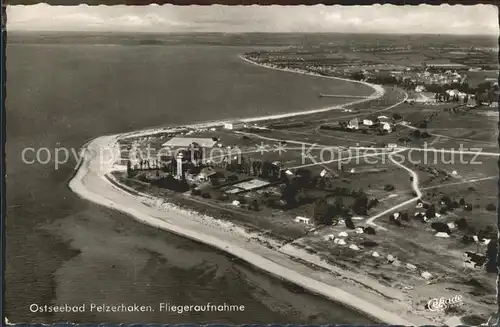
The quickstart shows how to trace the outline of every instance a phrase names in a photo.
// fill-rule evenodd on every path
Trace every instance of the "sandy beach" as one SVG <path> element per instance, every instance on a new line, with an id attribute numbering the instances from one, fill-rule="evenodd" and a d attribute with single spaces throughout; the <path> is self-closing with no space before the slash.
<path id="1" fill-rule="evenodd" d="M 172 204 L 145 194 L 129 192 L 126 186 L 118 186 L 110 172 L 116 170 L 115 161 L 118 157 L 118 141 L 123 138 L 154 134 L 160 132 L 164 132 L 167 128 L 152 129 L 116 135 L 98 137 L 86 144 L 82 151 L 83 156 L 81 164 L 69 184 L 70 188 L 80 197 L 98 204 L 123 212 L 144 223 L 209 245 L 241 259 L 271 274 L 296 284 L 310 291 L 355 309 L 384 323 L 403 325 L 416 325 L 433 324 L 429 320 L 414 313 L 403 299 L 403 294 L 399 291 L 385 286 L 366 276 L 343 270 L 323 262 L 299 248 L 288 246 L 279 250 L 268 248 L 258 239 L 272 244 L 273 240 L 265 239 L 260 235 L 252 234 L 233 224 L 178 207 Z M 331 110 L 342 106 L 337 106 L 307 111 L 243 119 L 247 122 L 282 118 Z M 358 81 L 371 87 L 376 91 L 365 99 L 353 101 L 347 104 L 364 102 L 381 96 L 385 93 L 382 87 Z M 216 121 L 191 125 L 188 127 L 205 127 L 221 125 L 222 121 Z M 299 263 L 297 259 L 311 263 L 315 263 L 318 269 Z M 294 73 L 307 74 L 309 73 L 292 71 Z"/>

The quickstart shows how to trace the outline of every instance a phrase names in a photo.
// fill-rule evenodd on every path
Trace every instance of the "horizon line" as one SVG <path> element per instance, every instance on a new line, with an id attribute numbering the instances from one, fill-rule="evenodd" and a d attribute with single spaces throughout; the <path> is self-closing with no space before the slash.
<path id="1" fill-rule="evenodd" d="M 318 31 L 312 32 L 308 31 L 298 32 L 291 32 L 287 31 L 277 32 L 255 31 L 239 32 L 205 31 L 158 31 L 124 30 L 64 30 L 42 29 L 37 30 L 33 29 L 9 29 L 8 23 L 4 31 L 9 32 L 20 32 L 33 33 L 40 32 L 45 33 L 49 32 L 56 33 L 98 33 L 121 34 L 128 34 L 132 33 L 141 34 L 219 34 L 230 35 L 253 34 L 321 34 L 326 35 L 330 34 L 349 35 L 399 35 L 403 36 L 406 35 L 437 36 L 463 36 L 494 37 L 500 38 L 500 34 L 483 34 L 445 33 L 447 32 L 439 33 L 424 33 L 382 32 L 332 32 Z"/>

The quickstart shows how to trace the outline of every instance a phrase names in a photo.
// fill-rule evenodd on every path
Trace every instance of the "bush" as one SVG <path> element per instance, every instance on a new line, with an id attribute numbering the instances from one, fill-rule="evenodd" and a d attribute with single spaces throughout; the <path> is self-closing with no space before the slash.
<path id="1" fill-rule="evenodd" d="M 251 210 L 258 211 L 260 210 L 259 204 L 257 200 L 253 200 L 249 206 L 250 211 Z"/>
<path id="2" fill-rule="evenodd" d="M 408 212 L 404 211 L 406 212 L 401 213 L 400 216 L 401 220 L 405 221 L 409 221 L 409 217 Z"/>
<path id="3" fill-rule="evenodd" d="M 491 203 L 486 206 L 486 210 L 491 211 L 496 211 L 496 206 L 493 204 Z"/>
<path id="4" fill-rule="evenodd" d="M 361 243 L 361 245 L 365 247 L 374 247 L 378 246 L 378 243 L 374 241 L 368 240 Z"/>
<path id="5" fill-rule="evenodd" d="M 386 184 L 384 187 L 384 190 L 390 192 L 388 191 L 393 191 L 395 189 L 394 185 L 390 184 Z"/>
<path id="6" fill-rule="evenodd" d="M 437 232 L 443 232 L 449 234 L 451 234 L 451 231 L 448 225 L 444 223 L 439 222 L 435 222 L 431 224 L 431 228 L 432 228 Z"/>
<path id="7" fill-rule="evenodd" d="M 459 205 L 464 206 L 466 203 L 464 199 L 462 197 L 459 201 Z"/>
<path id="8" fill-rule="evenodd" d="M 365 227 L 364 229 L 364 233 L 370 235 L 375 235 L 376 233 L 375 229 L 372 227 Z"/>
<path id="9" fill-rule="evenodd" d="M 474 243 L 474 240 L 472 236 L 468 235 L 464 235 L 462 239 L 462 243 L 466 245 L 468 245 Z"/>
<path id="10" fill-rule="evenodd" d="M 206 193 L 202 193 L 202 197 L 207 199 L 211 198 L 211 195 L 209 193 L 205 192 Z"/>
<path id="11" fill-rule="evenodd" d="M 400 222 L 397 218 L 396 220 L 392 214 L 391 214 L 389 219 L 390 221 L 390 222 L 399 227 L 403 226 L 402 225 L 401 220 Z"/>
<path id="12" fill-rule="evenodd" d="M 201 191 L 198 189 L 193 189 L 191 193 L 193 195 L 197 196 L 201 195 Z"/>

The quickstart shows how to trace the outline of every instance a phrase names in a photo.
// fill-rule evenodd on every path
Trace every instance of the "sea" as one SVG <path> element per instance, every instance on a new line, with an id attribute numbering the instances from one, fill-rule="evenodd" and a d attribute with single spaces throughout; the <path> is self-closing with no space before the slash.
<path id="1" fill-rule="evenodd" d="M 13 323 L 49 323 L 69 321 L 79 323 L 275 323 L 286 324 L 369 323 L 374 321 L 356 312 L 269 275 L 210 247 L 142 224 L 125 215 L 81 199 L 69 189 L 68 184 L 75 170 L 80 147 L 93 137 L 157 126 L 174 125 L 226 118 L 249 117 L 319 108 L 340 103 L 341 99 L 318 97 L 319 93 L 368 94 L 374 91 L 364 86 L 340 81 L 271 70 L 246 63 L 238 57 L 241 53 L 279 45 L 279 35 L 270 42 L 231 42 L 211 36 L 208 41 L 195 36 L 182 36 L 182 42 L 123 42 L 123 40 L 141 40 L 141 36 L 72 36 L 29 34 L 9 34 L 6 55 L 7 77 L 6 101 L 7 135 L 6 143 L 7 187 L 5 305 L 5 315 Z M 101 305 L 151 305 L 155 312 L 105 312 L 49 313 L 33 312 L 36 306 L 92 304 Z M 244 311 L 175 313 L 159 311 L 159 303 L 182 305 L 224 304 L 244 306 Z M 63 147 L 70 153 L 67 162 L 56 166 L 55 153 L 63 154 Z"/>

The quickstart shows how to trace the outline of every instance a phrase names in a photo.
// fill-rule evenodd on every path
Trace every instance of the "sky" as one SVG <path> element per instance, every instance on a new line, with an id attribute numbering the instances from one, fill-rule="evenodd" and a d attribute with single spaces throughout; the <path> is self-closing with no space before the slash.
<path id="1" fill-rule="evenodd" d="M 51 6 L 43 3 L 35 5 L 19 5 L 7 7 L 7 30 L 46 31 L 95 31 L 190 32 L 319 32 L 346 33 L 453 34 L 481 34 L 498 35 L 498 8 L 492 5 L 456 6 L 445 5 L 437 6 L 424 5 L 414 6 L 375 5 L 371 6 L 250 6 L 177 6 L 171 5 L 127 6 L 123 5 L 115 6 Z"/>

